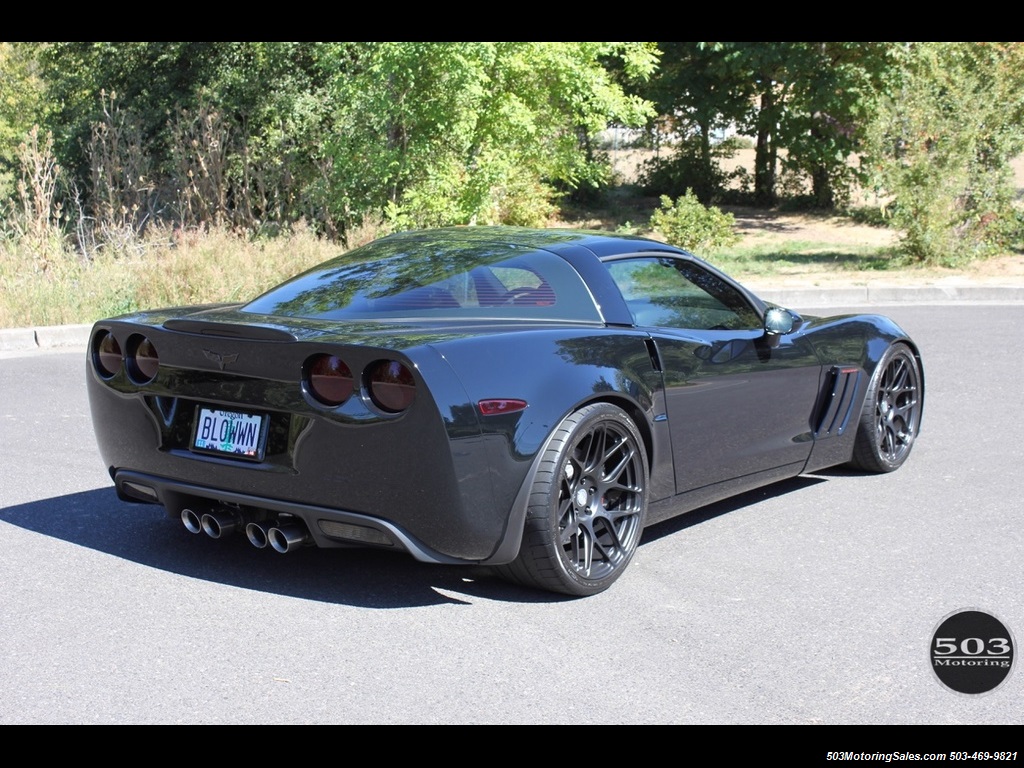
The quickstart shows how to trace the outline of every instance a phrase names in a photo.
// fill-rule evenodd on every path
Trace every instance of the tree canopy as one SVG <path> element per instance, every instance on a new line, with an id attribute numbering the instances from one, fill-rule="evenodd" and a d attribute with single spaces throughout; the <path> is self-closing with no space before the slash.
<path id="1" fill-rule="evenodd" d="M 657 51 L 652 43 L 617 42 L 225 42 L 61 42 L 11 45 L 32 46 L 41 68 L 49 107 L 46 117 L 61 163 L 72 170 L 93 203 L 126 193 L 142 216 L 206 217 L 248 227 L 306 218 L 330 233 L 343 231 L 369 216 L 387 216 L 403 226 L 479 222 L 542 223 L 558 194 L 607 182 L 606 168 L 594 151 L 593 138 L 610 123 L 639 126 L 653 115 L 648 102 L 625 91 L 621 82 L 649 77 L 656 67 Z"/>
<path id="2" fill-rule="evenodd" d="M 889 215 L 906 232 L 905 251 L 918 260 L 949 260 L 954 253 L 971 256 L 1004 247 L 1020 228 L 1007 163 L 1024 148 L 1024 57 L 1020 43 L 746 42 L 0 42 L 0 209 L 34 211 L 47 226 L 60 220 L 81 239 L 91 227 L 135 236 L 156 220 L 184 227 L 222 225 L 246 232 L 271 232 L 304 220 L 324 236 L 344 236 L 367 222 L 394 228 L 477 223 L 544 224 L 564 197 L 605 188 L 612 180 L 598 137 L 609 125 L 646 127 L 672 149 L 648 174 L 649 192 L 682 196 L 691 189 L 702 203 L 742 202 L 769 207 L 794 194 L 788 180 L 798 180 L 804 204 L 826 209 L 843 206 L 855 184 L 873 184 Z M 755 144 L 754 173 L 737 181 L 720 169 L 737 135 Z"/>
<path id="3" fill-rule="evenodd" d="M 43 84 L 33 49 L 16 43 L 0 42 L 0 200 L 13 193 L 18 145 L 24 141 L 33 125 L 41 119 Z"/>
<path id="4" fill-rule="evenodd" d="M 655 102 L 659 113 L 667 118 L 669 129 L 681 136 L 679 155 L 672 161 L 683 165 L 676 184 L 680 188 L 692 187 L 705 204 L 713 202 L 723 191 L 727 180 L 717 167 L 715 144 L 728 130 L 755 138 L 756 156 L 753 177 L 753 203 L 768 207 L 778 203 L 778 174 L 783 150 L 787 167 L 811 179 L 815 205 L 828 208 L 845 195 L 854 179 L 854 169 L 847 161 L 855 151 L 895 63 L 888 42 L 659 42 L 663 54 L 658 76 L 637 88 Z"/>
<path id="5" fill-rule="evenodd" d="M 657 163 L 648 177 L 651 192 L 679 195 L 691 187 L 705 205 L 735 196 L 717 162 L 732 149 L 723 136 L 730 132 L 754 138 L 755 152 L 752 193 L 742 201 L 769 208 L 780 201 L 780 171 L 808 186 L 807 205 L 828 210 L 846 203 L 855 185 L 872 187 L 886 203 L 885 211 L 905 234 L 901 249 L 913 260 L 949 263 L 1000 250 L 1020 236 L 1021 216 L 1015 208 L 1009 161 L 1022 151 L 1024 76 L 1022 44 L 989 42 L 929 43 L 877 42 L 659 42 L 663 54 L 658 74 L 636 91 L 655 102 L 662 132 L 667 130 L 676 142 L 677 152 Z"/>
<path id="6" fill-rule="evenodd" d="M 904 233 L 903 249 L 915 260 L 953 264 L 996 252 L 1020 235 L 1021 217 L 1014 205 L 1016 195 L 1009 162 L 1024 150 L 1024 43 L 921 42 L 904 44 L 899 53 L 901 65 L 895 85 L 881 100 L 876 120 L 872 123 L 867 150 L 877 187 L 891 199 L 890 213 Z"/>

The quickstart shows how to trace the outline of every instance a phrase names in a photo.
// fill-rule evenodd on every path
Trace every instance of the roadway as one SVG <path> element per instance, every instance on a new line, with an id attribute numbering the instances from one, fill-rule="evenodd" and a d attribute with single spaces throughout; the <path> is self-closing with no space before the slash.
<path id="1" fill-rule="evenodd" d="M 1024 638 L 1023 449 L 1018 430 L 1024 419 L 1022 343 L 1024 304 L 961 303 L 880 307 L 904 326 L 922 347 L 928 391 L 922 433 L 906 466 L 890 476 L 868 476 L 837 470 L 804 477 L 649 528 L 633 564 L 612 590 L 590 599 L 571 600 L 510 586 L 479 569 L 421 565 L 406 557 L 363 551 L 304 550 L 288 556 L 253 549 L 242 537 L 222 542 L 191 535 L 157 508 L 119 503 L 96 450 L 84 389 L 85 355 L 82 347 L 6 351 L 0 357 L 0 529 L 5 553 L 0 558 L 0 723 L 520 723 L 1015 724 L 1024 721 L 1024 678 L 1016 671 L 999 690 L 984 696 L 957 695 L 938 683 L 928 663 L 930 638 L 943 616 L 967 606 L 987 610 Z"/>

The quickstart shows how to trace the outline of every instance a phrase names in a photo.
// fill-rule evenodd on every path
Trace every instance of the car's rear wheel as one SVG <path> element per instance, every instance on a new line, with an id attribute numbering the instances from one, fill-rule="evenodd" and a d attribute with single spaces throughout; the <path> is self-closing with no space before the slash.
<path id="1" fill-rule="evenodd" d="M 910 348 L 902 343 L 896 343 L 888 349 L 874 372 L 864 404 L 854 448 L 853 464 L 863 470 L 874 472 L 890 472 L 900 467 L 908 457 L 920 428 L 923 403 L 922 377 L 917 359 Z"/>
<path id="2" fill-rule="evenodd" d="M 522 545 L 517 560 L 498 571 L 519 583 L 576 596 L 594 595 L 608 588 L 627 567 L 638 545 L 646 516 L 649 469 L 643 442 L 636 425 L 622 409 L 607 403 L 596 403 L 571 414 L 559 426 L 545 451 L 532 489 Z"/>

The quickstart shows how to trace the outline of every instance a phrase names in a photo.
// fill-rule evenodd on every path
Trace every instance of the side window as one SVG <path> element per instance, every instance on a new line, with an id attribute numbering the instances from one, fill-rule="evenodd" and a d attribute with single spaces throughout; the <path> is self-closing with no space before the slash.
<path id="1" fill-rule="evenodd" d="M 661 257 L 646 257 L 607 262 L 607 266 L 633 315 L 636 325 L 641 326 L 718 330 L 754 329 L 761 325 L 761 319 L 740 292 L 726 282 L 694 262 Z"/>

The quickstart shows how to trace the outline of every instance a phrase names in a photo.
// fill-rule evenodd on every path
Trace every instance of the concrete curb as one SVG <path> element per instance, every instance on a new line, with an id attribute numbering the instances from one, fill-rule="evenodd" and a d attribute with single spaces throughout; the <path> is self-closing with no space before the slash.
<path id="1" fill-rule="evenodd" d="M 87 344 L 91 325 L 68 325 L 66 326 L 50 326 L 31 329 L 0 329 L 0 352 L 7 352 L 57 349 L 78 347 L 84 350 Z"/>
<path id="2" fill-rule="evenodd" d="M 1024 286 L 973 285 L 969 286 L 862 286 L 838 288 L 751 288 L 761 299 L 798 310 L 802 305 L 812 307 L 942 303 L 1024 303 Z"/>
<path id="3" fill-rule="evenodd" d="M 755 293 L 766 301 L 798 310 L 802 307 L 857 306 L 907 304 L 976 302 L 981 303 L 1024 303 L 1024 286 L 988 285 L 944 286 L 862 286 L 831 288 L 808 288 L 760 287 L 750 286 Z M 9 352 L 77 348 L 85 350 L 92 325 L 67 325 L 20 329 L 0 329 L 0 352 Z"/>

